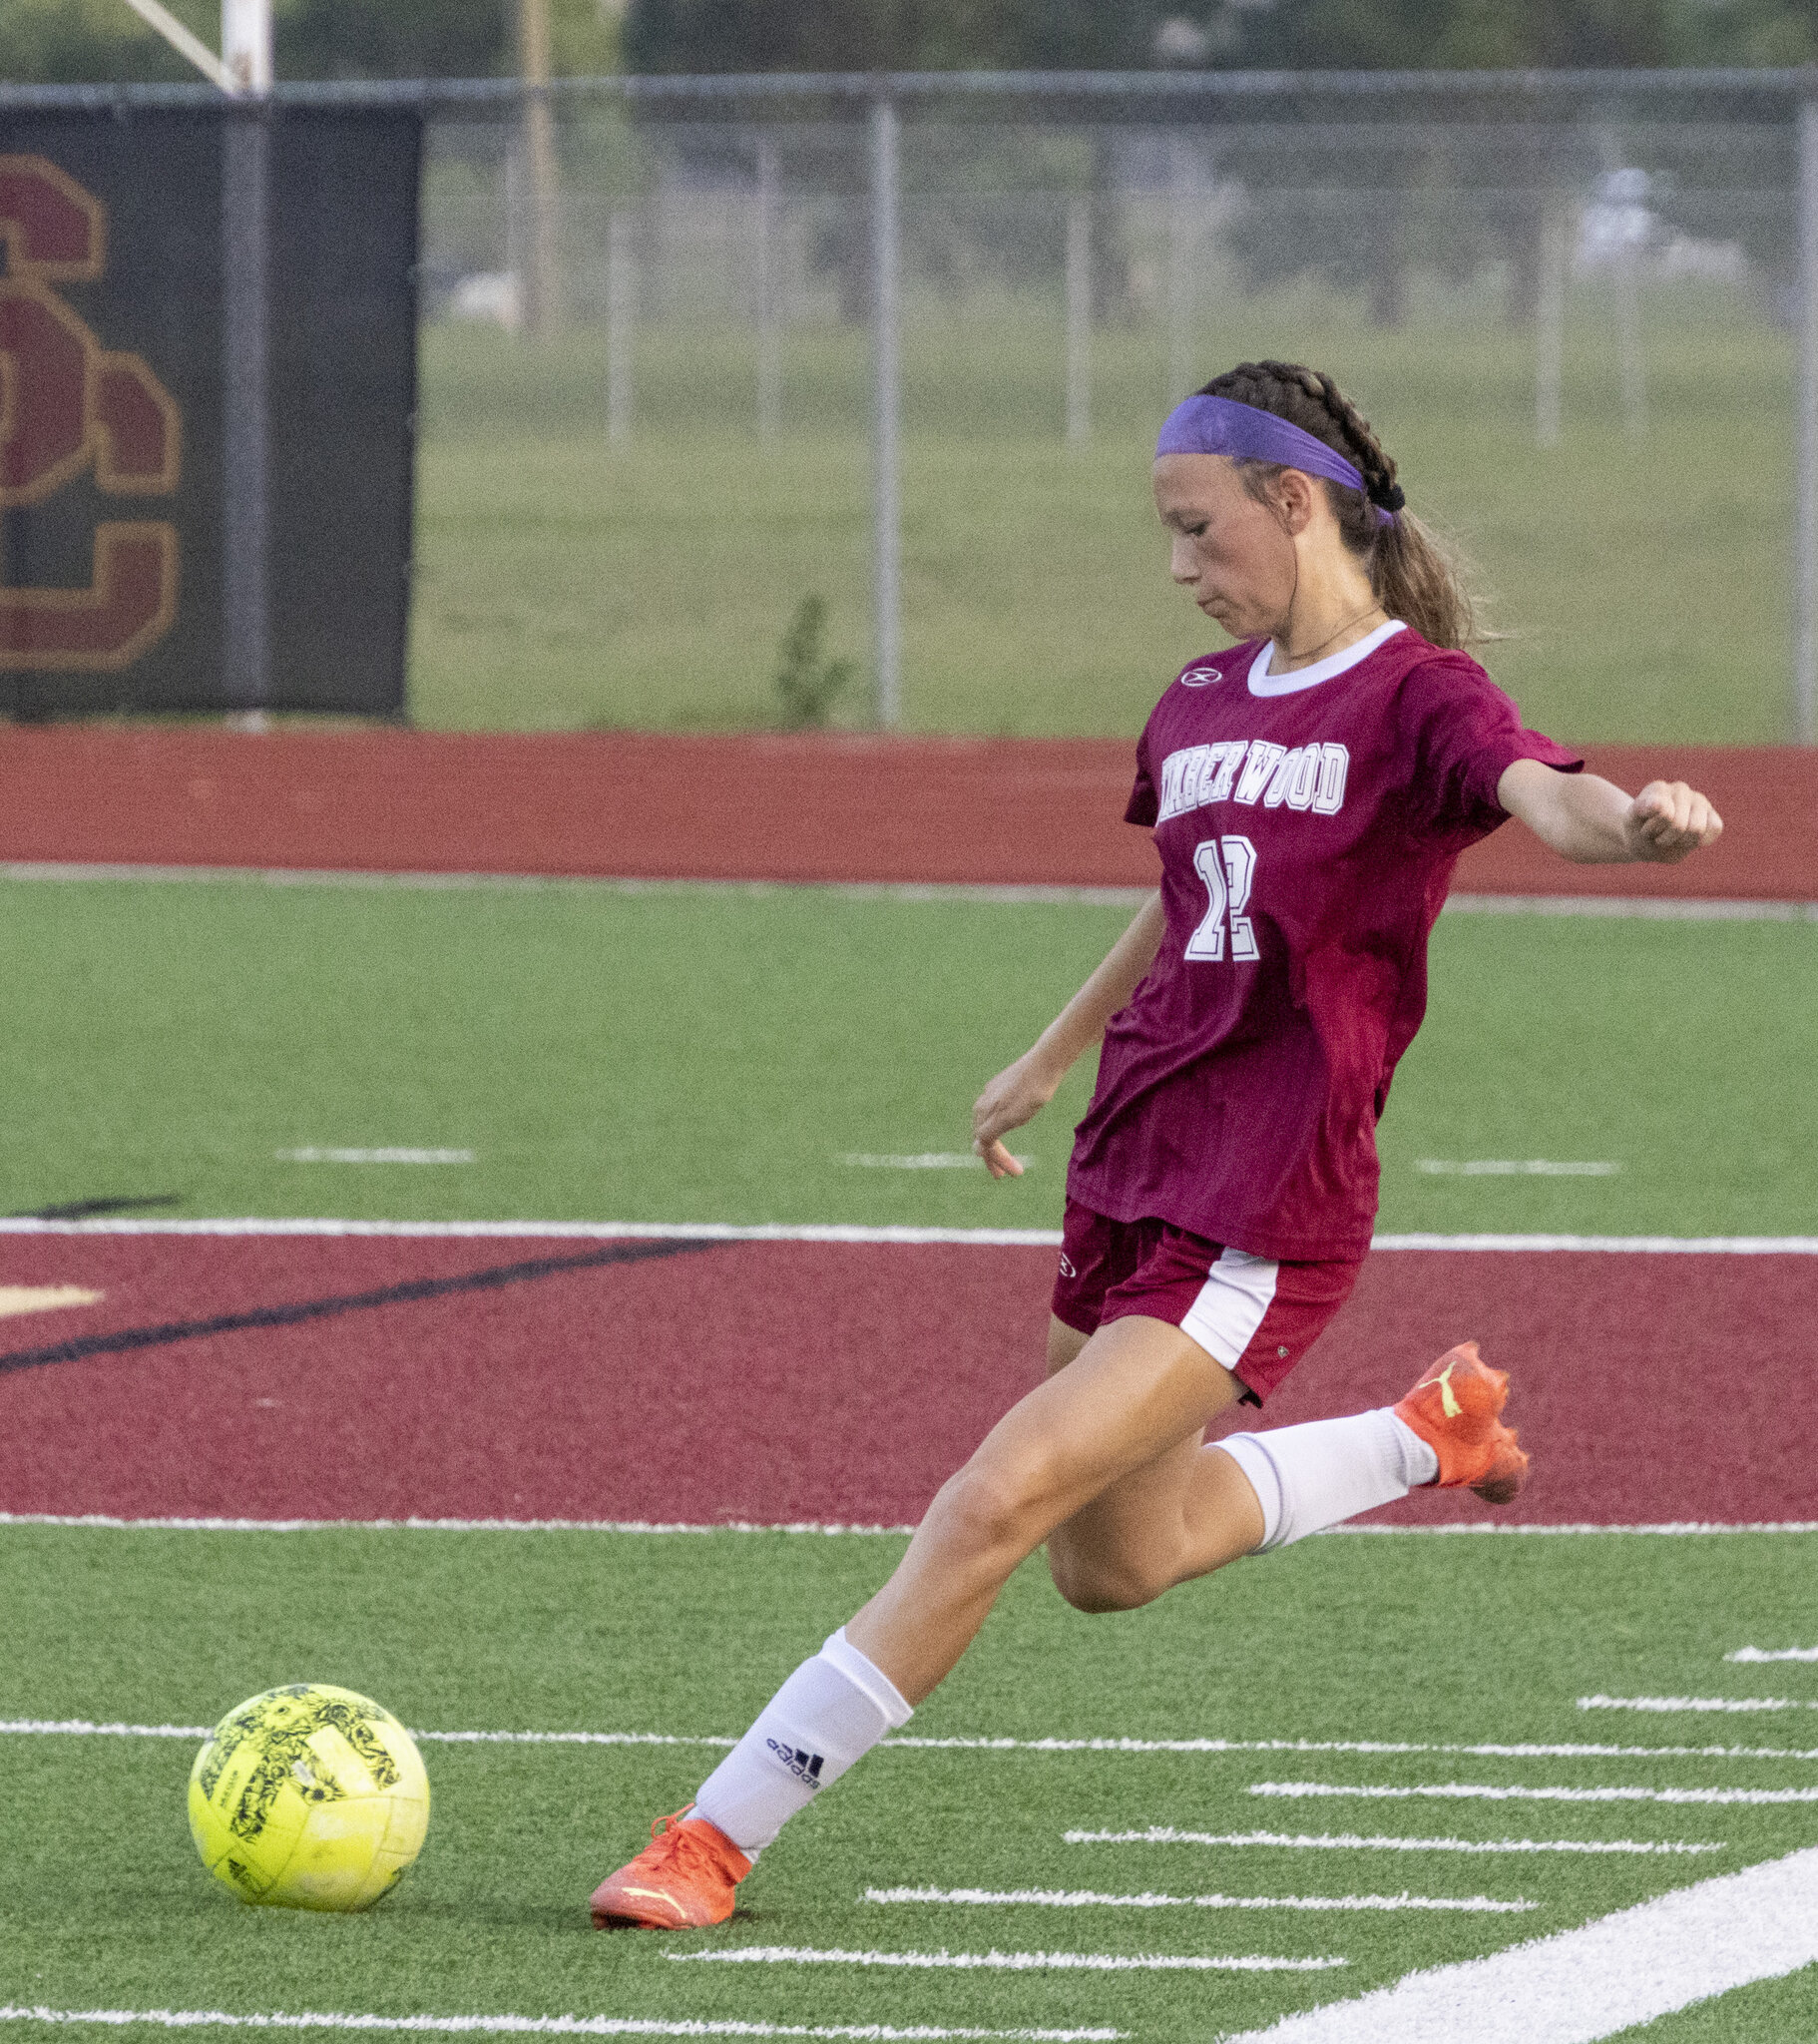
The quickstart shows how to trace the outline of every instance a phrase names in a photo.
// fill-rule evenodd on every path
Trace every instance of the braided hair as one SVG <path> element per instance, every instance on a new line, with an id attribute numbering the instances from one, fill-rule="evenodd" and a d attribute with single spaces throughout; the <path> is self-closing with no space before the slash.
<path id="1" fill-rule="evenodd" d="M 1368 564 L 1372 590 L 1386 613 L 1409 624 L 1433 645 L 1458 649 L 1480 638 L 1474 600 L 1459 571 L 1420 521 L 1407 511 L 1395 464 L 1364 416 L 1328 375 L 1298 364 L 1269 360 L 1243 363 L 1203 384 L 1199 394 L 1233 399 L 1281 418 L 1309 433 L 1355 466 L 1365 480 L 1361 492 L 1320 478 L 1348 549 Z M 1245 488 L 1260 501 L 1268 502 L 1268 487 L 1283 465 L 1240 458 Z"/>

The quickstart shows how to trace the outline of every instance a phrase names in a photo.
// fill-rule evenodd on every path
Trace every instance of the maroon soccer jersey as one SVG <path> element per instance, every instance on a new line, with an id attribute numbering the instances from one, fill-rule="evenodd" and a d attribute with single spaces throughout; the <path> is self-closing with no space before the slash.
<path id="1" fill-rule="evenodd" d="M 1290 675 L 1265 676 L 1267 649 L 1253 641 L 1188 665 L 1159 701 L 1141 737 L 1128 821 L 1154 826 L 1166 926 L 1154 964 L 1107 1030 L 1093 1103 L 1079 1127 L 1067 1188 L 1075 1200 L 1118 1221 L 1154 1217 L 1255 1256 L 1289 1260 L 1338 1260 L 1367 1252 L 1378 1196 L 1374 1132 L 1398 1061 L 1425 1014 L 1427 942 L 1460 851 L 1507 819 L 1496 795 L 1502 772 L 1520 758 L 1576 770 L 1576 755 L 1524 727 L 1514 704 L 1467 655 L 1436 649 L 1408 627 L 1387 627 L 1335 659 Z"/>

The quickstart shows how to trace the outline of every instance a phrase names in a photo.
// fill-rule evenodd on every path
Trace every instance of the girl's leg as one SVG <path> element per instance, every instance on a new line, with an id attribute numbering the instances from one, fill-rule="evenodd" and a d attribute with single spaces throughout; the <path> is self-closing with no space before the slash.
<path id="1" fill-rule="evenodd" d="M 1265 1523 L 1254 1487 L 1228 1455 L 1206 1449 L 1197 1431 L 1114 1483 L 1052 1532 L 1047 1543 L 1048 1566 L 1062 1595 L 1079 1610 L 1097 1612 L 1131 1609 L 1146 1603 L 1176 1584 L 1210 1572 L 1254 1551 L 1265 1538 Z M 1070 1367 L 1089 1338 L 1058 1318 L 1051 1318 L 1047 1362 L 1052 1376 Z M 1236 1379 L 1223 1371 L 1228 1394 L 1217 1409 L 1224 1410 L 1241 1395 Z"/>
<path id="2" fill-rule="evenodd" d="M 1015 1406 L 938 1496 L 887 1585 L 786 1682 L 697 1794 L 694 1819 L 679 1820 L 594 1894 L 596 1923 L 707 1924 L 731 1914 L 735 1885 L 785 1821 L 910 1716 L 964 1653 L 1012 1571 L 1046 1538 L 1062 1589 L 1086 1609 L 1120 1608 L 1246 1552 L 1283 1544 L 1436 1479 L 1504 1503 L 1520 1490 L 1528 1460 L 1500 1419 L 1507 1383 L 1467 1343 L 1449 1353 L 1396 1407 L 1202 1445 L 1203 1425 L 1236 1396 L 1234 1380 L 1197 1342 L 1166 1321 L 1136 1315 L 1109 1322 L 1081 1346 L 1057 1334 L 1049 1381 Z"/>
<path id="3" fill-rule="evenodd" d="M 1401 1496 L 1440 1475 L 1438 1454 L 1393 1408 L 1382 1408 L 1339 1418 L 1228 1436 L 1219 1444 L 1184 1441 L 1114 1483 L 1050 1536 L 1047 1555 L 1057 1587 L 1074 1606 L 1091 1613 L 1132 1608 L 1146 1603 L 1177 1583 L 1211 1572 L 1246 1554 L 1282 1546 Z M 1056 1318 L 1050 1326 L 1050 1369 L 1066 1370 L 1084 1338 Z"/>
<path id="4" fill-rule="evenodd" d="M 1103 1327 L 1069 1368 L 1020 1400 L 937 1495 L 892 1577 L 846 1627 L 796 1670 L 697 1793 L 695 1811 L 748 1857 L 767 1845 L 787 1818 L 843 1774 L 942 1681 L 973 1639 L 1009 1576 L 1054 1530 L 1105 1488 L 1198 1432 L 1232 1395 L 1228 1376 L 1197 1344 L 1164 1321 L 1130 1316 Z"/>
<path id="5" fill-rule="evenodd" d="M 1176 1448 L 1196 1442 L 1205 1424 L 1236 1397 L 1235 1380 L 1195 1342 L 1167 1321 L 1131 1315 L 1108 1323 L 1083 1344 L 1070 1365 L 1020 1401 L 937 1495 L 895 1573 L 846 1627 L 846 1639 L 887 1675 L 907 1701 L 917 1703 L 939 1685 L 971 1642 L 1013 1570 L 1054 1532 L 1109 1488 Z M 1262 1537 L 1258 1513 L 1249 1546 Z"/>

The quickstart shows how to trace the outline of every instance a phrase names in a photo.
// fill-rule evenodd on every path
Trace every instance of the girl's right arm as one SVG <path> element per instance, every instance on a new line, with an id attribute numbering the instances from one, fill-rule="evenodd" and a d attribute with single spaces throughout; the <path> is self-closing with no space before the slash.
<path id="1" fill-rule="evenodd" d="M 973 1110 L 974 1149 L 994 1178 L 1023 1175 L 1023 1166 L 1006 1150 L 1001 1137 L 1032 1119 L 1051 1100 L 1069 1069 L 1084 1051 L 1099 1042 L 1112 1015 L 1127 1003 L 1154 959 L 1165 926 L 1159 892 L 1145 903 L 1095 972 L 1028 1052 L 986 1085 Z"/>

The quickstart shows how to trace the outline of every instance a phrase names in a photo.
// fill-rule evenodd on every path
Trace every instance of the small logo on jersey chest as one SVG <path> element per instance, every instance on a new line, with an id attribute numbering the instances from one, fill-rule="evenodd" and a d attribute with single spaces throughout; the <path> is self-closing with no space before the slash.
<path id="1" fill-rule="evenodd" d="M 1222 671 L 1218 667 L 1201 663 L 1188 668 L 1182 672 L 1178 678 L 1180 686 L 1194 689 L 1208 687 L 1223 681 Z"/>

